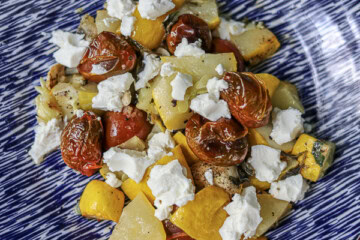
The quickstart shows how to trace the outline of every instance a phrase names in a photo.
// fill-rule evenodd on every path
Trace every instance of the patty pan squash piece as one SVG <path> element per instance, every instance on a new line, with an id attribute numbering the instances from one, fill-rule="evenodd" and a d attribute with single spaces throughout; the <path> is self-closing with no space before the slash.
<path id="1" fill-rule="evenodd" d="M 273 95 L 271 99 L 272 104 L 273 108 L 277 107 L 283 110 L 285 110 L 289 108 L 290 107 L 297 109 L 302 113 L 306 112 L 305 111 L 299 96 L 298 91 L 295 85 L 292 84 L 287 82 L 281 81 Z"/>
<path id="2" fill-rule="evenodd" d="M 173 214 L 170 219 L 171 222 L 181 229 L 191 237 L 198 240 L 222 240 L 219 231 L 227 216 L 227 212 L 222 208 L 230 202 L 230 197 L 223 189 L 213 186 L 209 186 L 200 191 L 195 195 L 195 199 L 189 202 L 184 206 L 177 209 Z"/>
<path id="3" fill-rule="evenodd" d="M 119 221 L 124 205 L 124 194 L 119 190 L 110 186 L 103 181 L 95 180 L 91 180 L 85 188 L 80 199 L 79 205 L 82 216 L 91 218 L 95 218 L 99 220 L 110 220 L 115 222 Z"/>
<path id="4" fill-rule="evenodd" d="M 265 86 L 269 93 L 270 99 L 273 96 L 276 90 L 280 83 L 280 80 L 276 77 L 270 74 L 266 73 L 259 73 L 254 75 L 259 78 L 263 81 Z"/>
<path id="5" fill-rule="evenodd" d="M 144 194 L 140 192 L 124 209 L 121 217 L 119 223 L 115 227 L 109 240 L 166 240 L 166 233 L 163 226 L 162 222 L 157 219 L 154 215 L 155 214 L 155 210 Z"/>
<path id="6" fill-rule="evenodd" d="M 151 50 L 152 49 L 159 47 L 165 35 L 165 29 L 163 23 L 169 14 L 175 11 L 181 7 L 186 0 L 172 0 L 176 7 L 172 10 L 154 20 L 145 19 L 141 17 L 140 13 L 137 7 L 134 12 L 133 15 L 136 19 L 131 37 L 131 38 L 139 43 L 146 48 Z M 120 33 L 120 27 L 117 31 Z"/>
<path id="7" fill-rule="evenodd" d="M 321 178 L 324 174 L 326 170 L 330 167 L 333 161 L 335 149 L 335 144 L 331 142 L 317 139 L 307 134 L 302 134 L 296 142 L 292 152 L 293 155 L 301 155 L 298 157 L 298 161 L 301 167 L 300 174 L 305 178 L 311 181 L 315 182 Z"/>

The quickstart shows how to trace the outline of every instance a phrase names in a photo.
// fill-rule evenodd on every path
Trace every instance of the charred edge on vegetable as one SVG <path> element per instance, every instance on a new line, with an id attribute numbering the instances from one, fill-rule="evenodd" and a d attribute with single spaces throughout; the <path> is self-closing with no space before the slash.
<path id="1" fill-rule="evenodd" d="M 324 144 L 324 143 L 320 141 L 315 141 L 317 142 L 314 142 L 312 150 L 312 155 L 314 156 L 315 160 L 316 161 L 318 165 L 322 167 L 325 159 L 325 156 L 323 155 L 324 149 L 323 150 Z"/>

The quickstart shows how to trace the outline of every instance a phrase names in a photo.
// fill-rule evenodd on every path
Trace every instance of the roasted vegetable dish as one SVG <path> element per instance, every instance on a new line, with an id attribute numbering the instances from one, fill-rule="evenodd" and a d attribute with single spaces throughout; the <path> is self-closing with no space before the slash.
<path id="1" fill-rule="evenodd" d="M 45 82 L 41 78 L 36 99 L 38 125 L 35 129 L 35 141 L 29 153 L 36 164 L 40 164 L 48 153 L 60 148 L 64 165 L 85 176 L 101 175 L 102 180 L 89 181 L 77 203 L 79 213 L 85 218 L 116 222 L 110 240 L 211 240 L 267 239 L 264 235 L 287 214 L 294 203 L 303 199 L 310 182 L 317 182 L 332 164 L 335 148 L 332 142 L 319 139 L 304 129 L 304 110 L 296 86 L 270 74 L 250 72 L 253 66 L 271 57 L 281 47 L 277 38 L 262 22 L 237 21 L 221 17 L 215 0 L 108 0 L 95 17 L 84 14 L 76 33 L 54 30 L 50 42 L 59 48 L 53 55 L 57 63 L 51 67 Z"/>

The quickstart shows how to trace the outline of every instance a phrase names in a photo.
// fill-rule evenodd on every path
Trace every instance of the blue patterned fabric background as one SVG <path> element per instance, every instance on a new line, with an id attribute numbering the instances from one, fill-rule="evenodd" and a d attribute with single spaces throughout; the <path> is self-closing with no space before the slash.
<path id="1" fill-rule="evenodd" d="M 311 187 L 304 200 L 295 205 L 290 215 L 280 223 L 279 227 L 268 233 L 268 238 L 280 240 L 329 239 L 343 240 L 356 239 L 360 232 L 360 66 L 360 4 L 358 0 L 292 0 L 284 1 L 262 0 L 231 0 L 218 2 L 224 14 L 230 15 L 235 19 L 240 19 L 246 16 L 250 19 L 262 21 L 277 35 L 282 45 L 277 54 L 252 70 L 256 72 L 267 72 L 297 85 L 306 110 L 306 120 L 314 125 L 314 132 L 317 137 L 336 142 L 337 147 L 335 162 L 323 179 Z M 0 153 L 1 158 L 0 179 L 0 240 L 41 239 L 105 239 L 109 237 L 114 224 L 108 221 L 89 220 L 75 214 L 74 207 L 85 185 L 93 178 L 100 178 L 99 174 L 91 178 L 76 174 L 63 163 L 59 151 L 52 154 L 39 166 L 35 166 L 27 153 L 34 139 L 33 128 L 36 124 L 34 99 L 37 94 L 33 87 L 39 85 L 39 78 L 45 76 L 50 66 L 55 63 L 52 54 L 56 48 L 48 43 L 51 31 L 58 29 L 73 31 L 77 28 L 81 15 L 74 12 L 76 8 L 83 7 L 84 12 L 95 16 L 96 10 L 102 8 L 104 1 L 46 0 L 2 0 L 0 6 Z"/>

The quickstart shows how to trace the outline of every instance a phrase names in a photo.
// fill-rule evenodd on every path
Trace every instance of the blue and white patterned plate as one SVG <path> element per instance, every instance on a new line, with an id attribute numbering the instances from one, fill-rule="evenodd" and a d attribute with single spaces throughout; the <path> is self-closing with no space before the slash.
<path id="1" fill-rule="evenodd" d="M 276 55 L 254 68 L 255 72 L 267 72 L 297 85 L 306 110 L 306 120 L 314 125 L 314 132 L 318 137 L 335 142 L 337 146 L 335 162 L 323 179 L 311 187 L 305 199 L 295 206 L 290 215 L 280 223 L 279 227 L 267 234 L 269 238 L 282 240 L 327 239 L 343 240 L 356 239 L 360 233 L 360 53 L 360 2 L 356 0 L 289 0 L 285 1 L 261 0 L 255 1 L 251 0 L 220 1 L 222 11 L 236 19 L 240 19 L 246 16 L 250 19 L 262 21 L 277 35 L 282 45 Z M 76 29 L 81 17 L 74 10 L 82 6 L 85 13 L 95 14 L 96 10 L 102 7 L 104 1 L 66 0 L 3 0 L 0 5 L 0 115 L 0 182 L 0 240 L 41 239 L 108 239 L 114 224 L 108 221 L 89 220 L 75 214 L 73 209 L 83 189 L 90 178 L 76 174 L 63 163 L 59 151 L 51 154 L 41 166 L 35 166 L 27 153 L 34 139 L 33 127 L 36 125 L 34 99 L 37 94 L 33 87 L 39 84 L 39 78 L 46 75 L 48 69 L 54 62 L 52 55 L 55 46 L 48 44 L 51 31 L 58 29 L 70 31 Z M 91 178 L 101 178 L 97 175 Z"/>

